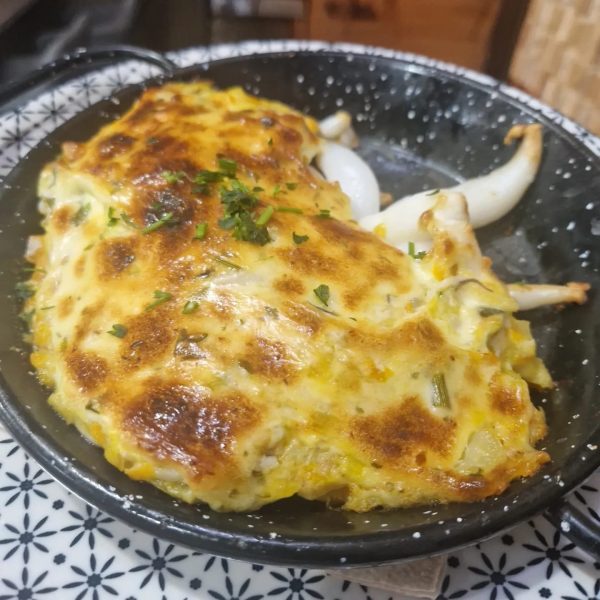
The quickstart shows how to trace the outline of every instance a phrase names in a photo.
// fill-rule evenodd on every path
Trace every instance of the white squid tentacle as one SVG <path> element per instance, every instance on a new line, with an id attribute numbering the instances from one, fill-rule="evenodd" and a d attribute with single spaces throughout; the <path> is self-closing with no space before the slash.
<path id="1" fill-rule="evenodd" d="M 350 148 L 355 148 L 358 144 L 358 138 L 352 126 L 352 116 L 346 111 L 338 111 L 319 122 L 319 132 L 322 137 L 328 140 L 337 142 Z"/>
<path id="2" fill-rule="evenodd" d="M 437 194 L 434 206 L 422 214 L 419 219 L 419 226 L 423 231 L 427 231 L 433 242 L 434 253 L 437 244 L 447 239 L 452 240 L 458 249 L 456 255 L 463 271 L 468 272 L 476 277 L 480 275 L 484 265 L 484 260 L 469 218 L 466 197 L 459 192 L 449 192 Z"/>
<path id="3" fill-rule="evenodd" d="M 521 311 L 534 309 L 541 306 L 568 303 L 584 304 L 588 298 L 586 293 L 590 288 L 589 284 L 578 282 L 570 282 L 565 285 L 527 284 L 508 284 L 508 289 L 509 293 L 517 302 Z"/>
<path id="4" fill-rule="evenodd" d="M 505 137 L 505 143 L 522 138 L 519 148 L 507 163 L 486 175 L 466 181 L 445 191 L 461 192 L 467 199 L 471 223 L 476 228 L 489 224 L 507 214 L 518 202 L 535 177 L 541 160 L 542 148 L 542 133 L 540 124 L 514 125 Z M 383 211 L 361 218 L 360 223 L 363 228 L 371 230 L 378 226 L 384 226 L 387 241 L 395 246 L 409 241 L 425 240 L 428 234 L 419 228 L 418 221 L 421 214 L 432 207 L 436 200 L 436 192 L 426 191 L 399 200 Z"/>
<path id="5" fill-rule="evenodd" d="M 317 165 L 328 181 L 337 181 L 345 194 L 349 197 L 354 218 L 359 219 L 379 209 L 380 197 L 380 189 L 376 178 L 371 169 L 363 159 L 350 149 L 338 143 L 324 140 L 321 143 L 321 151 L 316 158 Z"/>

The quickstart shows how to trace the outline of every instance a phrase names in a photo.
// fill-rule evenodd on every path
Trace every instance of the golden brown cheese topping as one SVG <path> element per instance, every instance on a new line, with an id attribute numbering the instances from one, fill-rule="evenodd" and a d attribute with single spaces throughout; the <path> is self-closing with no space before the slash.
<path id="1" fill-rule="evenodd" d="M 315 121 L 282 104 L 249 96 L 238 88 L 219 91 L 201 81 L 147 90 L 128 112 L 84 144 L 65 143 L 62 154 L 41 173 L 39 190 L 45 230 L 29 256 L 38 269 L 31 280 L 36 292 L 25 309 L 32 312 L 33 363 L 43 381 L 53 389 L 49 402 L 104 450 L 108 460 L 133 478 L 145 480 L 188 502 L 203 501 L 218 510 L 249 510 L 294 494 L 360 511 L 435 501 L 469 501 L 501 492 L 513 478 L 532 474 L 548 457 L 533 446 L 545 433 L 544 416 L 532 406 L 522 373 L 539 386 L 551 384 L 526 324 L 513 318 L 516 304 L 472 246 L 442 228 L 433 210 L 422 218 L 434 237 L 433 250 L 422 257 L 409 256 L 360 228 L 351 218 L 348 199 L 336 183 L 326 182 L 310 165 L 321 146 Z"/>

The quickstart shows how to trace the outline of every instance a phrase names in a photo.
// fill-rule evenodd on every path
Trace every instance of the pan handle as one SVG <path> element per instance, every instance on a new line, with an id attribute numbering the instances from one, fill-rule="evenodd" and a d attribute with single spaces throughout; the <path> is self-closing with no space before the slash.
<path id="1" fill-rule="evenodd" d="M 133 46 L 119 45 L 89 50 L 84 48 L 67 55 L 36 70 L 24 78 L 6 87 L 0 91 L 0 113 L 4 112 L 8 103 L 12 103 L 21 96 L 73 68 L 84 67 L 91 67 L 96 68 L 98 63 L 109 63 L 124 60 L 136 60 L 149 63 L 160 68 L 167 74 L 171 74 L 177 70 L 177 65 L 162 54 L 146 49 Z"/>
<path id="2" fill-rule="evenodd" d="M 600 561 L 600 522 L 584 512 L 566 500 L 562 500 L 550 507 L 545 514 L 550 522 L 573 543 L 591 556 L 597 561 Z"/>

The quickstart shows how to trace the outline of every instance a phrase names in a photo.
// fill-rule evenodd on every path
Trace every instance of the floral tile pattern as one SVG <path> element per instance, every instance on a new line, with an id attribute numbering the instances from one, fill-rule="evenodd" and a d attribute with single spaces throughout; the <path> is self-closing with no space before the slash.
<path id="1" fill-rule="evenodd" d="M 315 570 L 271 567 L 229 560 L 195 552 L 135 530 L 79 500 L 50 478 L 0 426 L 0 600 L 155 600 L 263 600 L 393 600 L 390 594 L 327 575 Z M 498 537 L 447 556 L 447 570 L 437 600 L 471 599 L 500 600 L 546 599 L 581 600 L 600 599 L 600 564 L 587 557 L 542 515 Z M 145 79 L 156 72 L 154 68 L 130 62 L 92 73 L 46 93 L 9 114 L 0 117 L 0 179 L 49 132 L 81 110 L 124 85 Z M 600 473 L 572 494 L 572 501 L 600 523 Z M 189 49 L 171 56 L 182 66 L 241 52 L 233 46 Z M 263 51 L 271 46 L 263 42 Z"/>

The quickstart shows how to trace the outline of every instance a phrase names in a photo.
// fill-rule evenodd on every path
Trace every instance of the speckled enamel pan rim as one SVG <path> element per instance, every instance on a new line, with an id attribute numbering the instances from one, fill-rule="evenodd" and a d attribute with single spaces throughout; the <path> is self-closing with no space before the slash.
<path id="1" fill-rule="evenodd" d="M 36 422 L 8 391 L 6 385 L 0 385 L 0 406 L 7 426 L 31 456 L 38 460 L 50 474 L 81 498 L 111 515 L 153 534 L 210 553 L 246 560 L 275 564 L 327 567 L 378 564 L 442 553 L 490 537 L 543 510 L 588 477 L 600 461 L 600 456 L 592 450 L 590 444 L 600 444 L 600 429 L 587 440 L 589 448 L 582 445 L 581 453 L 587 459 L 565 468 L 564 478 L 558 467 L 544 476 L 534 476 L 523 491 L 524 500 L 508 507 L 500 496 L 488 509 L 486 517 L 451 520 L 441 525 L 435 524 L 398 530 L 383 530 L 367 535 L 341 536 L 319 536 L 313 533 L 305 536 L 285 537 L 277 533 L 260 536 L 239 530 L 224 531 L 211 525 L 211 511 L 199 508 L 197 522 L 179 520 L 167 514 L 153 510 L 135 498 L 127 499 L 111 486 L 97 481 L 93 473 L 75 458 L 59 455 L 51 442 L 44 434 L 43 425 Z M 409 70 L 413 67 L 421 73 L 436 72 L 495 93 L 550 122 L 568 138 L 581 143 L 586 151 L 596 157 L 600 156 L 600 140 L 562 115 L 527 95 L 486 76 L 453 65 L 405 53 L 357 45 L 294 41 L 269 41 L 221 45 L 207 48 L 205 56 L 194 66 L 185 68 L 183 72 L 200 71 L 207 62 L 272 54 L 292 53 L 341 54 L 398 60 Z M 600 172 L 600 162 L 594 162 Z M 167 78 L 178 78 L 177 73 Z"/>
<path id="2" fill-rule="evenodd" d="M 393 59 L 429 69 L 433 68 L 445 73 L 459 76 L 484 88 L 492 89 L 498 93 L 513 99 L 549 119 L 587 147 L 595 155 L 600 157 L 600 139 L 583 127 L 556 110 L 525 92 L 482 73 L 450 63 L 416 54 L 367 45 L 347 43 L 333 43 L 309 40 L 268 40 L 264 41 L 250 41 L 221 44 L 206 47 L 206 57 L 202 62 L 212 62 L 216 60 L 264 54 L 288 52 L 308 52 L 319 53 L 335 52 L 368 57 Z"/>

